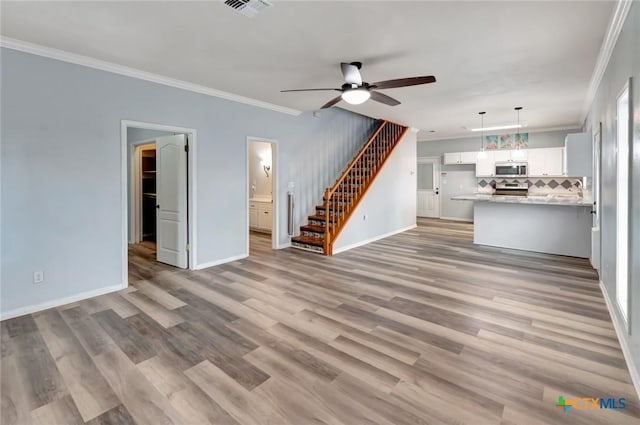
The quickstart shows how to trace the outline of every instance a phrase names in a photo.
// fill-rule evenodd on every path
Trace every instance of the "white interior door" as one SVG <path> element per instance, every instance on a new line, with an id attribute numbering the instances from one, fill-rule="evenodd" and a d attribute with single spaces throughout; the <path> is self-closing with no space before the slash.
<path id="1" fill-rule="evenodd" d="M 600 270 L 601 250 L 600 216 L 600 194 L 601 150 L 601 122 L 596 132 L 593 136 L 593 197 L 594 201 L 592 209 L 593 218 L 592 233 L 591 265 L 597 270 Z"/>
<path id="2" fill-rule="evenodd" d="M 188 268 L 187 247 L 187 166 L 186 135 L 174 135 L 156 139 L 156 163 L 157 177 L 156 181 L 157 203 L 157 229 L 156 233 L 157 241 L 157 261 L 181 268 Z"/>
<path id="3" fill-rule="evenodd" d="M 431 217 L 440 218 L 439 183 L 439 158 L 428 159 L 419 159 L 417 166 L 417 217 Z"/>

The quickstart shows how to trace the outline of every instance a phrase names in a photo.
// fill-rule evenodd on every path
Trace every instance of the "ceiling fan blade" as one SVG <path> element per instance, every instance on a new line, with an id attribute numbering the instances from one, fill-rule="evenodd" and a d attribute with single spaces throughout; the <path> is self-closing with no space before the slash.
<path id="1" fill-rule="evenodd" d="M 324 109 L 329 108 L 336 104 L 342 100 L 341 96 L 339 96 L 331 100 L 322 106 L 320 109 Z"/>
<path id="2" fill-rule="evenodd" d="M 352 84 L 356 84 L 360 87 L 362 84 L 362 78 L 359 71 L 358 67 L 355 65 L 347 63 L 340 63 L 341 69 L 344 78 L 346 83 Z"/>
<path id="3" fill-rule="evenodd" d="M 413 77 L 382 81 L 370 84 L 370 88 L 382 89 L 386 89 L 404 87 L 425 84 L 437 82 L 435 76 L 423 76 L 421 77 Z"/>
<path id="4" fill-rule="evenodd" d="M 312 88 L 310 89 L 297 89 L 281 90 L 280 92 L 284 93 L 285 92 L 293 92 L 312 91 L 341 91 L 340 89 L 334 88 Z"/>
<path id="5" fill-rule="evenodd" d="M 391 97 L 376 91 L 370 91 L 371 99 L 372 100 L 391 106 L 395 106 L 400 104 L 401 102 Z"/>

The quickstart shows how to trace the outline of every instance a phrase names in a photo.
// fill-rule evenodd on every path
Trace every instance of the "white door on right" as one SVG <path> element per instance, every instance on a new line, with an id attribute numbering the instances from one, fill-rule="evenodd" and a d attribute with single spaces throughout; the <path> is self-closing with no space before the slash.
<path id="1" fill-rule="evenodd" d="M 440 218 L 439 184 L 439 158 L 418 159 L 417 170 L 417 217 L 425 217 Z"/>
<path id="2" fill-rule="evenodd" d="M 157 176 L 156 180 L 157 206 L 156 234 L 157 238 L 157 261 L 181 268 L 188 268 L 187 237 L 187 168 L 186 135 L 167 136 L 156 139 L 156 164 Z"/>

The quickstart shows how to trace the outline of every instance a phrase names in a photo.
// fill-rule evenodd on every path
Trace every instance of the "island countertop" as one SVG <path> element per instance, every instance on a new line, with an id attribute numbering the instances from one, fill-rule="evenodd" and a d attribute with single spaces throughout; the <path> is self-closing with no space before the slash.
<path id="1" fill-rule="evenodd" d="M 452 200 L 467 200 L 479 202 L 488 202 L 503 203 L 518 204 L 541 205 L 571 206 L 578 207 L 591 207 L 593 202 L 590 198 L 566 195 L 559 195 L 555 194 L 543 195 L 515 196 L 499 196 L 488 194 L 478 194 L 460 195 L 451 197 Z"/>

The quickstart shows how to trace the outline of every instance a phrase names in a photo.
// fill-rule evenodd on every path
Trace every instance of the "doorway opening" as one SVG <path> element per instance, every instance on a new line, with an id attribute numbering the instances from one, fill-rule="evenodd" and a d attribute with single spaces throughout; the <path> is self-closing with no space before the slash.
<path id="1" fill-rule="evenodd" d="M 440 218 L 440 194 L 439 183 L 440 173 L 439 169 L 440 157 L 426 157 L 424 158 L 418 158 L 417 167 L 417 204 L 416 212 L 418 217 L 423 217 Z"/>
<path id="2" fill-rule="evenodd" d="M 158 271 L 174 267 L 186 269 L 195 269 L 195 196 L 195 160 L 196 133 L 193 129 L 130 121 L 121 121 L 121 131 L 123 160 L 123 281 L 127 282 L 149 278 Z"/>
<path id="3" fill-rule="evenodd" d="M 247 250 L 258 249 L 265 247 L 275 249 L 278 245 L 277 196 L 277 163 L 276 159 L 277 145 L 276 140 L 252 137 L 247 137 L 247 193 L 248 211 Z"/>
<path id="4" fill-rule="evenodd" d="M 617 99 L 617 168 L 616 237 L 616 297 L 618 305 L 628 330 L 629 280 L 629 176 L 630 148 L 629 150 L 630 117 L 629 84 L 627 84 Z"/>

